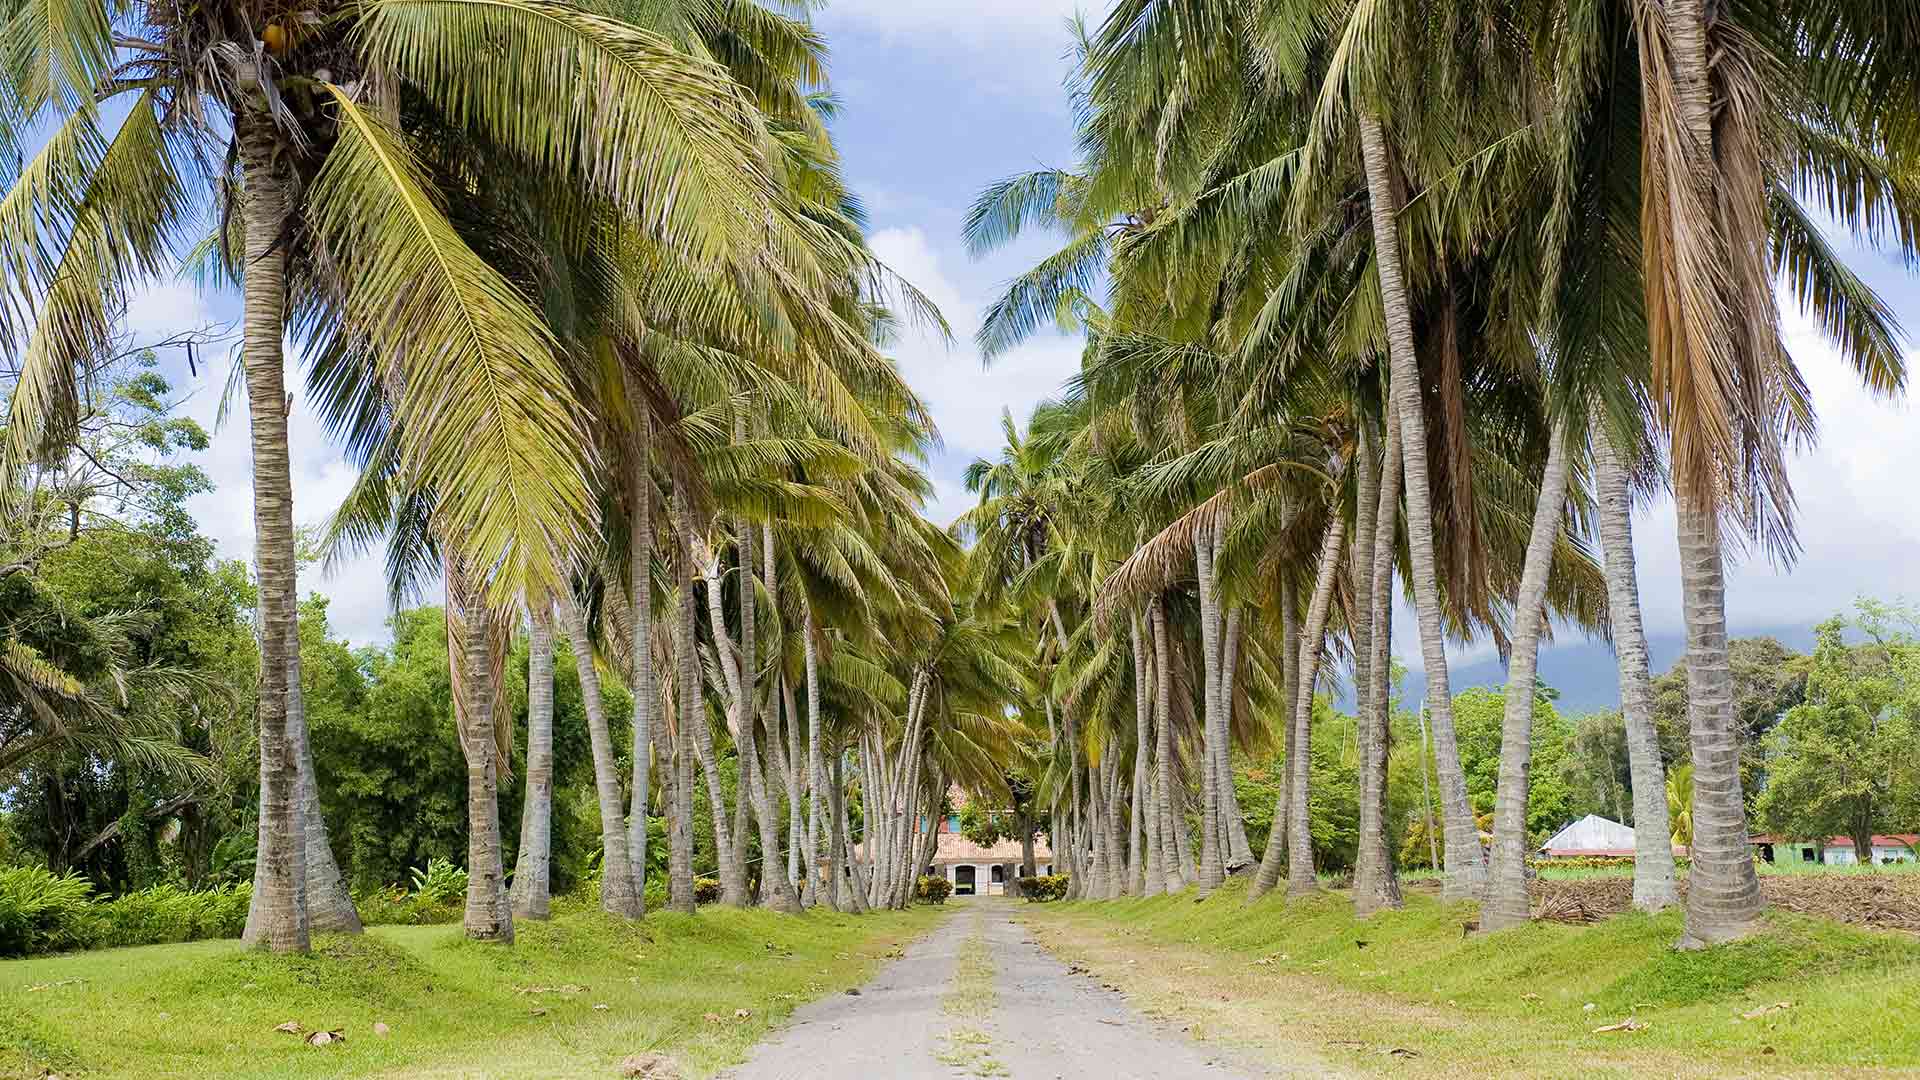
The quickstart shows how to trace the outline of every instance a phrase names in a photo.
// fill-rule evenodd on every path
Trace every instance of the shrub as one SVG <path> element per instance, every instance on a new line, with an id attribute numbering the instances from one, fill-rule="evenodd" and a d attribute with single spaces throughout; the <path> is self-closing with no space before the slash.
<path id="1" fill-rule="evenodd" d="M 84 946 L 85 942 L 74 938 L 79 918 L 90 905 L 92 887 L 86 880 L 75 875 L 57 876 L 42 868 L 29 866 L 0 869 L 0 955 L 13 957 Z"/>
<path id="2" fill-rule="evenodd" d="M 722 887 L 720 882 L 717 878 L 697 877 L 694 883 L 694 897 L 696 904 L 707 904 L 719 901 L 722 895 Z"/>
<path id="3" fill-rule="evenodd" d="M 230 885 L 195 893 L 165 884 L 109 900 L 93 900 L 90 884 L 77 876 L 58 877 L 36 866 L 0 870 L 0 956 L 20 956 L 74 949 L 105 948 L 239 937 L 244 928 L 251 896 L 251 884 Z"/>
<path id="4" fill-rule="evenodd" d="M 1571 857 L 1537 857 L 1528 859 L 1528 866 L 1536 871 L 1545 869 L 1564 870 L 1594 870 L 1615 869 L 1632 870 L 1634 863 L 1633 856 L 1575 856 Z"/>
<path id="5" fill-rule="evenodd" d="M 394 887 L 355 897 L 355 904 L 363 925 L 433 925 L 459 921 L 463 914 L 461 898 L 445 901 L 433 899 L 421 893 L 410 893 L 402 887 Z"/>
<path id="6" fill-rule="evenodd" d="M 952 892 L 954 886 L 946 877 L 937 875 L 927 875 L 919 878 L 916 888 L 916 899 L 923 903 L 942 904 Z"/>
<path id="7" fill-rule="evenodd" d="M 435 904 L 447 904 L 463 898 L 468 888 L 468 872 L 447 860 L 435 858 L 430 860 L 425 870 L 415 867 L 411 871 L 415 895 L 422 897 Z"/>
<path id="8" fill-rule="evenodd" d="M 80 917 L 84 925 L 85 948 L 101 948 L 170 943 L 219 938 L 237 938 L 243 933 L 251 898 L 251 885 L 242 883 L 193 893 L 171 885 L 162 885 L 128 894 L 114 900 L 95 903 Z"/>
<path id="9" fill-rule="evenodd" d="M 1062 899 L 1066 894 L 1070 879 L 1070 875 L 1056 874 L 1056 875 L 1019 878 L 1017 882 L 1022 896 L 1030 902 L 1046 902 Z"/>

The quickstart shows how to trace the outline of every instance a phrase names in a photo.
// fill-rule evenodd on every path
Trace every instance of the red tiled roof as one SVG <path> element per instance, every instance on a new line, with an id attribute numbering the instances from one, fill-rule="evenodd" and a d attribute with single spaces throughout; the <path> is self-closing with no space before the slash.
<path id="1" fill-rule="evenodd" d="M 1023 854 L 1020 842 L 1012 839 L 1003 839 L 989 847 L 982 847 L 960 834 L 947 832 L 944 827 L 936 842 L 934 862 L 986 863 L 1016 863 L 1022 860 Z M 1034 857 L 1037 862 L 1052 862 L 1052 853 L 1049 844 L 1042 833 L 1035 838 Z"/>
<path id="2" fill-rule="evenodd" d="M 1016 839 L 1003 838 L 993 845 L 984 847 L 949 829 L 949 818 L 940 818 L 933 863 L 1002 863 L 1013 864 L 1021 862 L 1023 857 L 1022 844 Z M 1053 859 L 1050 842 L 1045 833 L 1037 833 L 1034 842 L 1034 860 L 1039 863 L 1051 863 Z M 855 844 L 855 857 L 864 858 L 865 844 Z"/>

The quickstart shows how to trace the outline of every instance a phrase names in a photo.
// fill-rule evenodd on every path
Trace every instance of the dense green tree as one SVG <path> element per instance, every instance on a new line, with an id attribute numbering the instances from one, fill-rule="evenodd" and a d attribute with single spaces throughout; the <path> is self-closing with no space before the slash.
<path id="1" fill-rule="evenodd" d="M 1731 681 L 1729 689 L 1740 750 L 1742 787 L 1750 800 L 1758 795 L 1765 771 L 1765 737 L 1787 713 L 1805 699 L 1810 659 L 1770 636 L 1731 639 L 1727 651 Z M 1680 662 L 1654 679 L 1652 715 L 1664 759 L 1671 765 L 1693 761 L 1688 722 L 1688 688 L 1685 664 Z"/>
<path id="2" fill-rule="evenodd" d="M 301 605 L 303 682 L 322 799 L 337 856 L 356 893 L 406 881 L 409 870 L 437 857 L 463 864 L 466 845 L 466 762 L 451 722 L 452 701 L 444 615 L 438 607 L 413 608 L 396 614 L 390 622 L 394 640 L 390 646 L 354 650 L 328 635 L 325 602 L 316 598 Z M 584 708 L 572 659 L 563 653 L 556 656 L 553 887 L 562 893 L 587 877 L 597 816 L 583 818 L 581 802 L 571 794 L 591 777 Z M 502 704 L 512 710 L 516 731 L 524 734 L 526 718 L 525 667 L 511 664 Z M 503 786 L 504 835 L 517 837 L 523 762 L 516 762 L 512 780 Z M 611 704 L 626 705 L 624 690 L 609 687 Z M 516 643 L 514 657 L 524 661 L 525 642 Z"/>
<path id="3" fill-rule="evenodd" d="M 107 891 L 171 881 L 195 885 L 217 874 L 216 847 L 244 815 L 236 805 L 254 790 L 250 687 L 257 667 L 249 614 L 254 595 L 244 565 L 220 560 L 186 508 L 187 499 L 211 489 L 194 456 L 208 444 L 201 426 L 175 414 L 176 395 L 158 369 L 160 354 L 201 340 L 204 335 L 188 334 L 148 347 L 121 340 L 89 364 L 64 454 L 48 454 L 17 475 L 3 501 L 12 508 L 0 530 L 0 636 L 7 644 L 0 674 L 0 788 L 12 808 L 19 857 L 80 870 Z M 7 371 L 0 398 L 11 401 L 18 372 Z"/>
<path id="4" fill-rule="evenodd" d="M 1857 619 L 1830 618 L 1816 629 L 1817 643 L 1806 677 L 1804 701 L 1790 709 L 1765 738 L 1766 785 L 1758 797 L 1756 812 L 1765 828 L 1798 839 L 1823 842 L 1833 836 L 1849 836 L 1861 863 L 1871 863 L 1874 833 L 1908 831 L 1920 822 L 1920 685 L 1920 641 L 1914 637 L 1912 615 L 1865 602 Z M 1849 646 L 1842 635 L 1850 628 L 1866 636 L 1864 644 Z"/>
<path id="5" fill-rule="evenodd" d="M 1529 772 L 1525 823 L 1530 849 L 1585 811 L 1570 786 L 1562 769 L 1574 728 L 1556 709 L 1546 693 L 1537 693 L 1534 707 L 1532 767 Z M 1457 695 L 1454 703 L 1462 766 L 1467 778 L 1469 795 L 1477 814 L 1493 809 L 1500 764 L 1501 729 L 1504 709 L 1503 692 L 1492 688 L 1472 688 Z"/>

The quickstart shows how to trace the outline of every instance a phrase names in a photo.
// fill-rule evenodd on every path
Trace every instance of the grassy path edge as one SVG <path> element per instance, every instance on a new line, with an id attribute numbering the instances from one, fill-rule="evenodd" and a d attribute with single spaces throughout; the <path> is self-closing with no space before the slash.
<path id="1" fill-rule="evenodd" d="M 467 943 L 457 927 L 381 927 L 361 937 L 322 938 L 311 957 L 273 957 L 222 941 L 101 951 L 0 963 L 0 1078 L 206 1077 L 491 1077 L 609 1077 L 629 1054 L 666 1053 L 688 1077 L 706 1076 L 739 1061 L 756 1041 L 805 1001 L 862 984 L 887 960 L 942 920 L 935 909 L 853 916 L 818 910 L 796 917 L 715 907 L 691 917 L 657 912 L 636 926 L 593 911 L 572 911 L 546 923 L 525 923 L 514 947 Z M 316 1049 L 273 1028 L 290 1019 L 310 1030 L 343 1029 L 346 1043 Z"/>
<path id="2" fill-rule="evenodd" d="M 1279 1064 L 1313 1055 L 1350 1072 L 1402 1075 L 1555 1076 L 1864 1075 L 1920 1068 L 1920 1034 L 1907 1020 L 1920 1005 L 1920 940 L 1781 913 L 1770 915 L 1768 932 L 1748 942 L 1683 955 L 1672 950 L 1679 915 L 1629 915 L 1592 926 L 1534 925 L 1495 935 L 1465 933 L 1473 909 L 1410 896 L 1408 909 L 1360 924 L 1337 893 L 1291 905 L 1278 895 L 1248 907 L 1240 888 L 1230 886 L 1204 902 L 1189 896 L 1030 907 L 1022 921 L 1045 947 L 1123 990 L 1141 1011 L 1184 1024 L 1195 1036 L 1255 1051 Z M 1617 1034 L 1593 1031 L 1631 1016 L 1647 1027 Z"/>

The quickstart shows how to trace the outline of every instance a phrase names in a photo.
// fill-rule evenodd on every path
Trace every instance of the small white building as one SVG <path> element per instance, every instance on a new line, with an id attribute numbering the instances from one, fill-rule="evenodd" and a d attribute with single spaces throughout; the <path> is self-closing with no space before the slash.
<path id="1" fill-rule="evenodd" d="M 1831 866 L 1855 865 L 1859 862 L 1857 850 L 1851 837 L 1835 836 L 1822 841 L 1795 840 L 1768 834 L 1752 836 L 1751 842 L 1762 860 L 1770 862 L 1815 863 Z M 1916 861 L 1916 847 L 1920 847 L 1920 834 L 1873 835 L 1871 839 L 1872 863 L 1876 865 Z"/>
<path id="2" fill-rule="evenodd" d="M 1565 826 L 1542 846 L 1540 853 L 1550 858 L 1607 857 L 1632 857 L 1635 853 L 1635 835 L 1632 827 L 1595 815 L 1589 815 Z"/>
<path id="3" fill-rule="evenodd" d="M 1004 895 L 1011 879 L 1021 876 L 1022 846 L 1018 840 L 1004 838 L 989 847 L 978 845 L 960 833 L 959 818 L 956 813 L 940 820 L 933 861 L 926 869 L 927 875 L 944 877 L 953 883 L 955 895 Z M 1034 869 L 1038 876 L 1053 874 L 1052 854 L 1048 840 L 1043 832 L 1034 838 Z"/>

